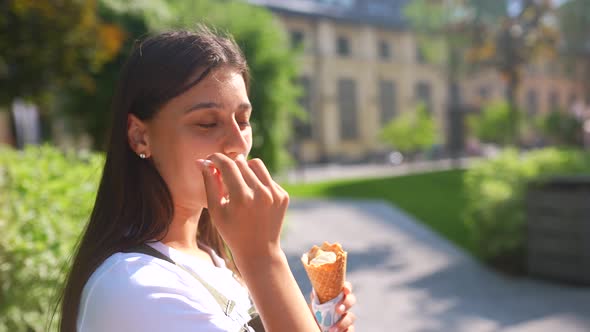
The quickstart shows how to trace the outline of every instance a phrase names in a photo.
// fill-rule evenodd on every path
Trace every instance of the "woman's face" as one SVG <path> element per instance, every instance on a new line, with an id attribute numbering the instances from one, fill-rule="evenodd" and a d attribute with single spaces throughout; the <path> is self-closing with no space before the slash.
<path id="1" fill-rule="evenodd" d="M 189 90 L 166 103 L 162 108 L 146 125 L 146 131 L 150 158 L 170 189 L 175 206 L 183 208 L 196 209 L 208 206 L 202 176 L 196 164 L 196 159 L 206 159 L 211 153 L 220 152 L 233 159 L 240 154 L 247 156 L 252 146 L 252 132 L 249 121 L 252 110 L 242 75 L 230 67 L 220 67 L 212 72 L 199 83 Z"/>

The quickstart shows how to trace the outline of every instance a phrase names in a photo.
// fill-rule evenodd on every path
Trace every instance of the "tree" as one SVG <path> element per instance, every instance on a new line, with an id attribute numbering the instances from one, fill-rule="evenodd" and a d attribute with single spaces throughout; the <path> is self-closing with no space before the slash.
<path id="1" fill-rule="evenodd" d="M 471 35 L 469 27 L 486 22 L 486 24 L 494 21 L 502 7 L 501 1 L 491 1 L 479 3 L 476 7 L 470 1 L 456 0 L 412 0 L 404 9 L 404 13 L 416 35 L 421 50 L 429 62 L 439 64 L 446 69 L 448 91 L 447 108 L 449 133 L 448 138 L 448 150 L 455 161 L 463 149 L 464 139 L 464 128 L 462 111 L 463 103 L 460 98 L 459 87 L 459 80 L 465 68 L 464 53 L 470 44 Z"/>
<path id="2" fill-rule="evenodd" d="M 38 1 L 9 0 L 0 2 L 0 65 L 0 106 L 7 106 L 17 97 L 28 99 L 40 105 L 47 105 L 47 96 L 65 86 L 74 86 L 87 90 L 93 90 L 95 85 L 90 74 L 99 70 L 102 64 L 117 54 L 120 45 L 109 37 L 117 30 L 111 25 L 102 23 L 97 16 L 95 1 L 71 0 L 50 0 Z"/>
<path id="3" fill-rule="evenodd" d="M 76 85 L 62 91 L 60 96 L 61 102 L 60 113 L 65 116 L 74 135 L 85 133 L 92 137 L 93 150 L 103 150 L 106 145 L 106 137 L 111 116 L 111 101 L 121 68 L 132 50 L 134 41 L 144 35 L 160 22 L 170 20 L 172 13 L 165 0 L 139 1 L 133 1 L 99 0 L 97 8 L 101 20 L 111 26 L 116 27 L 117 35 L 113 35 L 109 40 L 116 40 L 120 44 L 119 51 L 99 71 L 91 73 L 91 77 L 95 84 L 95 89 L 85 89 Z"/>
<path id="4" fill-rule="evenodd" d="M 417 152 L 431 147 L 436 143 L 437 137 L 436 125 L 432 114 L 428 112 L 424 104 L 419 104 L 415 112 L 406 112 L 399 115 L 384 126 L 380 133 L 380 137 L 383 142 L 405 154 L 413 154 Z"/>
<path id="5" fill-rule="evenodd" d="M 506 100 L 509 106 L 514 139 L 518 142 L 520 138 L 519 125 L 520 121 L 516 97 L 521 81 L 523 66 L 535 57 L 542 54 L 548 57 L 553 57 L 556 52 L 558 39 L 557 28 L 551 1 L 520 0 L 521 8 L 516 16 L 506 16 L 503 20 L 501 28 L 492 35 L 490 39 L 494 41 L 496 45 L 490 59 L 476 59 L 490 62 L 502 75 L 507 82 L 506 95 Z"/>
<path id="6" fill-rule="evenodd" d="M 414 0 L 411 4 L 416 7 L 407 9 L 408 15 L 415 26 L 427 29 L 422 31 L 438 31 L 446 36 L 449 52 L 449 71 L 454 80 L 462 63 L 476 70 L 485 66 L 495 68 L 507 82 L 505 98 L 510 108 L 511 121 L 516 124 L 512 127 L 515 131 L 512 135 L 518 142 L 520 125 L 515 97 L 521 82 L 522 67 L 538 55 L 553 56 L 557 47 L 558 37 L 554 4 L 549 0 L 518 0 L 508 1 L 470 0 Z M 452 89 L 450 95 L 456 94 Z"/>
<path id="7" fill-rule="evenodd" d="M 559 21 L 560 31 L 564 41 L 566 58 L 569 63 L 574 65 L 579 64 L 581 68 L 579 77 L 584 84 L 585 96 L 590 96 L 590 33 L 588 29 L 590 25 L 590 2 L 585 0 L 569 0 L 562 5 L 559 9 Z"/>

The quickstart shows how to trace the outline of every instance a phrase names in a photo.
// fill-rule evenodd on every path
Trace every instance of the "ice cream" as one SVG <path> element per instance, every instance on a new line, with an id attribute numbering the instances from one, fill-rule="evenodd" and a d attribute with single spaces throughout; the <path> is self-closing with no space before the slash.
<path id="1" fill-rule="evenodd" d="M 319 249 L 314 259 L 308 256 L 310 266 L 311 265 L 319 266 L 320 265 L 326 264 L 330 264 L 335 262 L 337 258 L 336 254 L 334 252 L 326 251 Z"/>
<path id="2" fill-rule="evenodd" d="M 338 243 L 331 244 L 325 241 L 321 247 L 313 246 L 309 252 L 303 254 L 301 259 L 313 287 L 318 297 L 320 303 L 324 303 L 337 297 L 342 291 L 346 275 L 346 264 L 347 254 Z"/>

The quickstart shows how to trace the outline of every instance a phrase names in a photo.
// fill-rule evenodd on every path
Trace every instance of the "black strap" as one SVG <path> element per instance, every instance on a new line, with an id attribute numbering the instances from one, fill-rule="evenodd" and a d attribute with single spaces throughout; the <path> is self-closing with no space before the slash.
<path id="1" fill-rule="evenodd" d="M 256 332 L 265 332 L 265 329 L 261 319 L 257 312 L 255 314 L 251 316 L 253 318 L 246 324 L 249 326 Z"/>
<path id="2" fill-rule="evenodd" d="M 124 250 L 122 251 L 128 253 L 134 252 L 141 253 L 164 260 L 177 266 L 193 276 L 196 279 L 206 288 L 215 299 L 220 306 L 223 312 L 228 316 L 229 316 L 235 306 L 235 302 L 228 299 L 198 275 L 191 270 L 177 263 L 169 257 L 145 243 L 138 246 Z M 248 311 L 251 319 L 240 331 L 247 331 L 248 326 L 252 328 L 257 332 L 264 332 L 265 330 L 260 317 L 253 306 Z"/>

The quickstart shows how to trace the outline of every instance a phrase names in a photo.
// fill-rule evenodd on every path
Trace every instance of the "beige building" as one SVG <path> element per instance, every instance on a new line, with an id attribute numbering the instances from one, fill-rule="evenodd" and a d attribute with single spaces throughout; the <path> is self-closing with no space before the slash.
<path id="1" fill-rule="evenodd" d="M 312 162 L 326 160 L 363 160 L 387 149 L 378 139 L 378 134 L 383 125 L 394 116 L 403 112 L 414 111 L 418 102 L 425 102 L 437 120 L 441 144 L 446 142 L 447 122 L 446 106 L 448 93 L 444 69 L 424 62 L 419 51 L 414 33 L 407 28 L 402 15 L 406 0 L 248 0 L 252 3 L 267 7 L 290 34 L 294 44 L 302 44 L 304 51 L 301 61 L 302 75 L 301 82 L 307 94 L 302 102 L 310 115 L 310 123 L 299 127 L 297 138 L 299 157 L 302 161 Z M 581 85 L 567 78 L 562 69 L 553 62 L 539 62 L 527 67 L 517 98 L 521 107 L 531 113 L 545 112 L 551 109 L 565 109 L 577 98 L 581 97 Z M 467 105 L 478 107 L 491 100 L 503 98 L 506 84 L 495 70 L 485 70 L 463 80 L 460 85 L 462 101 Z"/>
<path id="2" fill-rule="evenodd" d="M 422 61 L 413 34 L 405 28 L 400 19 L 391 19 L 405 1 L 388 1 L 382 6 L 364 7 L 366 16 L 359 20 L 338 13 L 338 9 L 359 5 L 349 0 L 319 1 L 303 1 L 254 0 L 250 2 L 267 6 L 273 11 L 290 34 L 294 44 L 301 43 L 304 53 L 301 59 L 302 82 L 306 95 L 303 102 L 310 116 L 309 124 L 298 127 L 299 157 L 305 161 L 338 160 L 362 160 L 387 149 L 377 138 L 382 125 L 400 113 L 414 110 L 419 101 L 424 102 L 435 115 L 441 128 L 440 133 L 444 133 L 444 109 L 446 94 L 444 71 Z M 376 17 L 371 15 L 371 10 L 382 14 Z"/>

